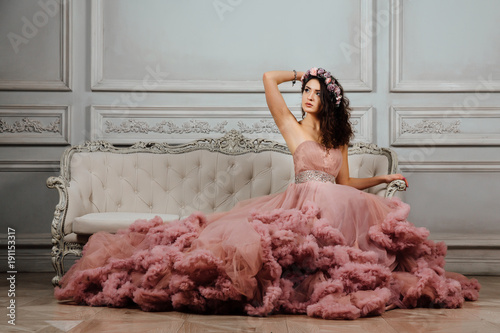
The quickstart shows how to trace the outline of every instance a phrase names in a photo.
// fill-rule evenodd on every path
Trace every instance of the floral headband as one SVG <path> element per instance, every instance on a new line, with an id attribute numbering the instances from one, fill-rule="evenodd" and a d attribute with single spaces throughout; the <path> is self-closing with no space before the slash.
<path id="1" fill-rule="evenodd" d="M 315 77 L 323 79 L 327 87 L 327 90 L 334 96 L 332 96 L 335 100 L 335 104 L 336 106 L 340 105 L 342 97 L 340 87 L 336 84 L 336 80 L 331 74 L 331 73 L 322 68 L 314 67 L 310 69 L 302 76 L 301 80 L 304 84 L 305 78 Z"/>

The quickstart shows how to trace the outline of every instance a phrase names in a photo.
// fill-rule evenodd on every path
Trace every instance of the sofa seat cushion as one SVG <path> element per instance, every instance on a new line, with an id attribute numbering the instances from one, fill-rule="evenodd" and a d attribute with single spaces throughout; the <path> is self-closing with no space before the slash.
<path id="1" fill-rule="evenodd" d="M 71 233 L 64 236 L 64 242 L 67 244 L 77 243 L 82 245 L 86 244 L 88 240 L 91 235 L 78 234 L 74 233 Z"/>
<path id="2" fill-rule="evenodd" d="M 179 215 L 173 214 L 138 213 L 134 212 L 104 212 L 102 213 L 92 213 L 76 218 L 73 223 L 73 232 L 77 234 L 85 234 L 89 235 L 100 231 L 104 231 L 114 233 L 120 229 L 126 229 L 134 222 L 139 219 L 144 219 L 149 220 L 158 215 L 161 219 L 165 221 L 179 220 Z"/>

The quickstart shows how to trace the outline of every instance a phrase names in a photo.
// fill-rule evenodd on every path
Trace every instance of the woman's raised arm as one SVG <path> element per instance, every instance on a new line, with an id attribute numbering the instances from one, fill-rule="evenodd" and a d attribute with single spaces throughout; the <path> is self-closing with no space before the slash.
<path id="1" fill-rule="evenodd" d="M 271 113 L 280 131 L 286 140 L 286 133 L 287 129 L 291 123 L 297 123 L 295 118 L 288 108 L 278 87 L 278 85 L 284 82 L 296 80 L 299 82 L 304 72 L 296 72 L 296 76 L 294 71 L 270 71 L 263 74 L 263 78 L 266 100 Z"/>

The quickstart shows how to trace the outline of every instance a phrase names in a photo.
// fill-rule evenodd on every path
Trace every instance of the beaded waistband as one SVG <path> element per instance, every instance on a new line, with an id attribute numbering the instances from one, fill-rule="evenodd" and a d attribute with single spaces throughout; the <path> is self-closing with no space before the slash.
<path id="1" fill-rule="evenodd" d="M 329 173 L 317 170 L 307 170 L 297 174 L 295 177 L 295 183 L 302 183 L 310 181 L 314 181 L 329 182 L 335 183 L 335 177 Z"/>

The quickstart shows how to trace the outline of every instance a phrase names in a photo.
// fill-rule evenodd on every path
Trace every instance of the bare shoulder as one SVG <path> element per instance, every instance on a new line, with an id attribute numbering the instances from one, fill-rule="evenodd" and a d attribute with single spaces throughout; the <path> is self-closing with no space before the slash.
<path id="1" fill-rule="evenodd" d="M 299 145 L 305 141 L 314 141 L 318 142 L 319 141 L 315 138 L 302 127 L 300 121 L 296 121 L 296 122 L 281 132 L 289 149 L 293 156 L 296 149 Z"/>

